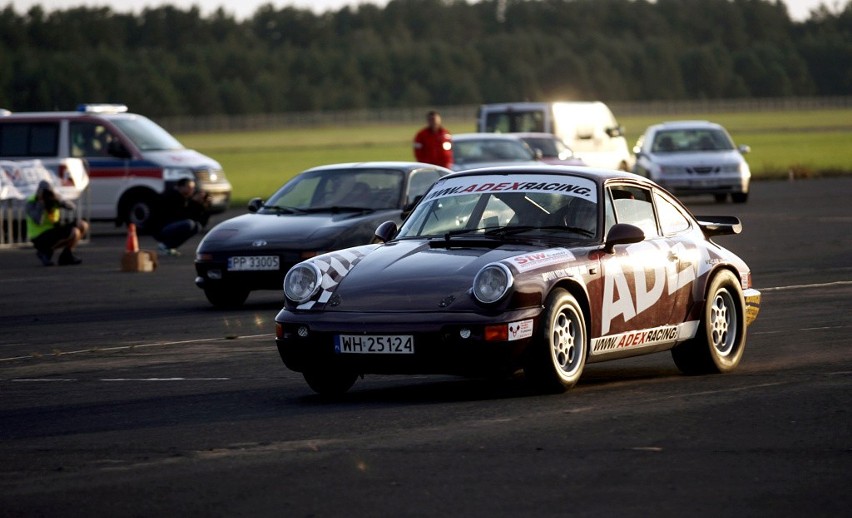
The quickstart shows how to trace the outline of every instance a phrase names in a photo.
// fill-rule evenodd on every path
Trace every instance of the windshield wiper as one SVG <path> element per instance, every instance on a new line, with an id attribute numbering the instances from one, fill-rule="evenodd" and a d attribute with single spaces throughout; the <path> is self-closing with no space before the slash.
<path id="1" fill-rule="evenodd" d="M 315 207 L 304 209 L 303 208 L 303 212 L 309 213 L 328 212 L 336 213 L 341 212 L 373 212 L 376 210 L 368 207 L 356 206 L 328 206 L 326 207 Z"/>
<path id="2" fill-rule="evenodd" d="M 263 205 L 262 208 L 264 209 L 268 209 L 275 212 L 277 214 L 302 214 L 306 212 L 305 210 L 293 207 L 288 207 L 272 205 Z"/>
<path id="3" fill-rule="evenodd" d="M 512 235 L 528 231 L 541 230 L 566 231 L 576 233 L 590 237 L 594 237 L 595 233 L 588 229 L 577 227 L 561 225 L 535 226 L 531 225 L 517 225 L 513 226 L 508 226 L 493 228 L 487 231 L 486 234 L 492 236 L 499 236 Z"/>
<path id="4" fill-rule="evenodd" d="M 444 239 L 448 241 L 452 237 L 469 234 L 475 234 L 480 237 L 485 237 L 495 239 L 496 237 L 490 234 L 490 233 L 503 228 L 498 226 L 491 226 L 487 227 L 482 227 L 470 229 L 463 228 L 463 229 L 450 230 L 444 233 Z"/>

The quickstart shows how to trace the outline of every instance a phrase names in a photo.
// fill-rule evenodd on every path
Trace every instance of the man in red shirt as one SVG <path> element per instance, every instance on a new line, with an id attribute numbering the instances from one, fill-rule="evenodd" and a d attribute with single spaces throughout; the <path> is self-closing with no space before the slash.
<path id="1" fill-rule="evenodd" d="M 437 165 L 448 168 L 452 165 L 452 136 L 442 125 L 441 117 L 439 113 L 435 111 L 430 111 L 427 115 L 427 121 L 428 125 L 422 129 L 415 135 L 413 143 L 414 154 L 417 161 Z"/>

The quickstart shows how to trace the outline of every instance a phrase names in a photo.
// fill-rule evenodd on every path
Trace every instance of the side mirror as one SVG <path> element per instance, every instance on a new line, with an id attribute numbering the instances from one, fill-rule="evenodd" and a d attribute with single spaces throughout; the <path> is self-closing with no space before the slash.
<path id="1" fill-rule="evenodd" d="M 746 154 L 750 152 L 751 151 L 750 146 L 746 145 L 739 145 L 738 147 L 738 151 L 742 154 Z"/>
<path id="2" fill-rule="evenodd" d="M 615 245 L 635 243 L 643 241 L 645 237 L 644 232 L 637 226 L 629 224 L 620 223 L 612 226 L 606 236 L 604 252 L 613 253 Z"/>
<path id="3" fill-rule="evenodd" d="M 263 201 L 260 197 L 255 197 L 250 200 L 247 207 L 250 213 L 256 213 L 259 209 L 263 207 Z"/>
<path id="4" fill-rule="evenodd" d="M 395 236 L 398 230 L 395 222 L 391 221 L 386 221 L 378 226 L 374 234 L 375 239 L 380 242 L 383 243 L 387 242 Z"/>

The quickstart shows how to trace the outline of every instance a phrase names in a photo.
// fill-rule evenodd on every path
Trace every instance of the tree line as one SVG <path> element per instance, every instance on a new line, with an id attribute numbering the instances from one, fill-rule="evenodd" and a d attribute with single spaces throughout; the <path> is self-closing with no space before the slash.
<path id="1" fill-rule="evenodd" d="M 705 99 L 849 95 L 852 91 L 852 0 L 832 9 L 821 7 L 803 22 L 792 21 L 784 4 L 777 0 L 486 0 L 392 0 L 384 6 L 368 4 L 320 13 L 291 7 L 262 6 L 249 18 L 239 21 L 221 9 L 204 17 L 196 6 L 185 10 L 169 6 L 145 9 L 137 14 L 115 12 L 107 7 L 81 7 L 47 12 L 39 5 L 19 14 L 10 4 L 0 11 L 0 107 L 15 111 L 73 109 L 79 102 L 120 102 L 150 116 L 274 113 L 437 105 L 444 106 L 520 100 L 595 99 L 610 101 Z"/>

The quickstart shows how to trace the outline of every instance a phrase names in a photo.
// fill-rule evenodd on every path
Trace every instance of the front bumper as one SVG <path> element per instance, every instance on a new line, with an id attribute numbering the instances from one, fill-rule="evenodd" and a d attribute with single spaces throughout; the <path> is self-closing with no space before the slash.
<path id="1" fill-rule="evenodd" d="M 745 193 L 749 191 L 750 179 L 737 174 L 723 174 L 711 173 L 709 174 L 691 174 L 669 175 L 661 177 L 656 181 L 665 189 L 675 194 L 714 194 Z"/>
<path id="2" fill-rule="evenodd" d="M 745 311 L 746 326 L 751 325 L 756 319 L 760 310 L 761 294 L 758 290 L 750 288 L 743 291 L 746 306 Z"/>
<path id="3" fill-rule="evenodd" d="M 236 285 L 251 290 L 283 290 L 283 279 L 289 269 L 302 260 L 297 253 L 287 254 L 263 254 L 264 255 L 279 255 L 279 268 L 275 270 L 245 271 L 228 271 L 227 266 L 228 262 L 227 257 L 216 256 L 213 260 L 195 260 L 196 275 L 195 284 L 202 289 L 225 285 L 232 286 Z M 234 253 L 233 256 L 246 256 L 251 254 L 241 253 Z"/>
<path id="4" fill-rule="evenodd" d="M 302 372 L 307 369 L 338 368 L 361 374 L 450 374 L 471 376 L 510 373 L 522 367 L 525 354 L 539 332 L 539 316 L 542 308 L 531 308 L 490 316 L 472 313 L 408 313 L 292 312 L 284 308 L 276 318 L 276 344 L 283 362 L 291 370 Z M 359 335 L 412 335 L 414 339 L 414 354 L 346 354 L 335 350 L 335 337 L 340 334 Z M 532 335 L 515 340 L 485 341 L 485 327 L 532 320 Z"/>

